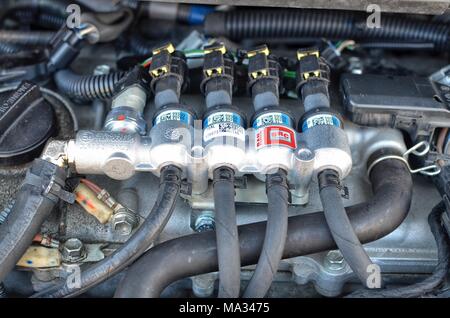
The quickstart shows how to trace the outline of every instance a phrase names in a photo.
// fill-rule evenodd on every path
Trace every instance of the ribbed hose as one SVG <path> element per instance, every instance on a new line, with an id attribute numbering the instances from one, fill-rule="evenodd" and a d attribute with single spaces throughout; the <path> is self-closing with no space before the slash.
<path id="1" fill-rule="evenodd" d="M 21 47 L 16 44 L 4 42 L 0 42 L 0 53 L 7 54 L 12 54 L 20 51 L 21 49 Z"/>
<path id="2" fill-rule="evenodd" d="M 23 24 L 34 24 L 46 28 L 50 29 L 59 30 L 66 21 L 65 15 L 60 15 L 55 13 L 47 12 L 39 12 L 36 16 L 36 13 L 28 11 L 20 10 L 15 12 L 15 15 L 19 21 Z"/>
<path id="3" fill-rule="evenodd" d="M 76 100 L 83 101 L 91 101 L 95 99 L 103 99 L 101 100 L 109 99 L 114 95 L 114 87 L 117 83 L 125 74 L 125 72 L 118 72 L 102 75 L 79 75 L 70 70 L 66 69 L 67 70 L 62 70 L 55 73 L 54 78 L 56 84 L 59 90 L 64 94 Z"/>
<path id="4" fill-rule="evenodd" d="M 240 40 L 246 38 L 259 38 L 263 39 L 272 38 L 313 37 L 320 38 L 324 37 L 333 39 L 342 38 L 348 38 L 356 40 L 363 39 L 382 39 L 434 43 L 438 50 L 447 50 L 449 45 L 450 26 L 445 24 L 429 22 L 386 14 L 381 17 L 381 28 L 367 28 L 367 16 L 359 13 L 344 11 L 281 9 L 272 9 L 268 10 L 260 9 L 258 10 L 239 10 L 228 12 L 218 12 L 208 15 L 205 22 L 205 33 L 212 36 L 225 36 L 235 40 Z"/>
<path id="5" fill-rule="evenodd" d="M 115 297 L 159 297 L 164 289 L 172 283 L 183 278 L 216 271 L 218 267 L 215 233 L 208 231 L 201 233 L 182 237 L 162 243 L 149 250 L 129 268 L 124 278 L 117 289 Z M 346 209 L 351 223 L 360 241 L 366 243 L 379 239 L 395 230 L 404 220 L 409 210 L 412 196 L 412 179 L 408 168 L 401 160 L 392 159 L 379 162 L 372 170 L 370 177 L 372 184 L 373 198 L 367 202 Z M 291 216 L 288 225 L 288 233 L 282 258 L 290 258 L 315 253 L 337 248 L 322 212 Z M 239 226 L 239 234 L 241 261 L 242 266 L 256 264 L 261 251 L 266 227 L 266 222 L 250 224 Z"/>
<path id="6" fill-rule="evenodd" d="M 268 218 L 263 247 L 254 273 L 243 295 L 244 298 L 261 298 L 265 296 L 271 285 L 278 268 L 283 252 L 286 240 L 288 224 L 288 206 L 289 190 L 287 182 L 287 175 L 285 171 L 280 169 L 277 173 L 267 175 L 266 180 L 266 185 L 268 201 Z"/>
<path id="7" fill-rule="evenodd" d="M 161 232 L 164 228 L 173 212 L 179 194 L 181 183 L 181 170 L 174 166 L 169 166 L 162 169 L 157 201 L 145 221 L 131 238 L 111 255 L 99 262 L 86 269 L 81 275 L 81 284 L 80 288 L 71 288 L 65 283 L 53 286 L 34 295 L 31 297 L 45 297 L 49 298 L 72 297 L 81 294 L 90 288 L 106 280 L 119 272 L 134 261 L 150 247 L 154 240 Z"/>
<path id="8" fill-rule="evenodd" d="M 139 55 L 147 55 L 151 54 L 153 49 L 154 49 L 156 43 L 153 41 L 147 39 L 137 33 L 133 33 L 130 35 L 129 46 L 132 52 Z"/>
<path id="9" fill-rule="evenodd" d="M 42 31 L 26 31 L 4 30 L 0 30 L 0 42 L 19 44 L 28 46 L 32 46 L 47 45 L 55 34 L 54 32 Z"/>
<path id="10" fill-rule="evenodd" d="M 333 237 L 343 257 L 353 271 L 358 277 L 363 285 L 367 286 L 371 272 L 371 266 L 374 265 L 365 251 L 354 230 L 345 210 L 340 193 L 338 188 L 339 184 L 339 176 L 337 172 L 333 170 L 325 170 L 318 175 L 320 191 L 320 196 L 322 204 L 324 210 L 324 214 Z"/>
<path id="11" fill-rule="evenodd" d="M 438 262 L 433 272 L 433 274 L 421 282 L 413 285 L 390 289 L 382 290 L 361 290 L 355 292 L 346 297 L 357 298 L 413 298 L 422 296 L 433 291 L 446 279 L 450 266 L 450 242 L 445 229 L 442 224 L 441 217 L 445 210 L 445 205 L 443 201 L 440 201 L 432 210 L 428 217 L 428 222 L 436 243 L 438 254 Z"/>
<path id="12" fill-rule="evenodd" d="M 219 298 L 235 298 L 239 297 L 240 287 L 240 259 L 239 242 L 236 219 L 236 215 L 234 198 L 235 194 L 234 185 L 234 172 L 231 168 L 225 167 L 221 167 L 214 170 L 213 182 L 213 186 L 215 210 L 215 225 L 218 256 L 219 272 Z"/>

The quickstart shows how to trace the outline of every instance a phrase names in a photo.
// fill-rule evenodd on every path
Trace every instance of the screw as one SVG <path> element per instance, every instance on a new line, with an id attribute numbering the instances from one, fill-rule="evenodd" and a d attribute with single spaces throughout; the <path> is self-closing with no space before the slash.
<path id="1" fill-rule="evenodd" d="M 345 261 L 340 251 L 338 250 L 334 250 L 328 252 L 325 258 L 324 263 L 325 268 L 331 271 L 337 271 L 342 270 L 345 266 Z"/>
<path id="2" fill-rule="evenodd" d="M 213 230 L 215 229 L 215 223 L 214 216 L 213 212 L 209 211 L 207 211 L 202 213 L 196 218 L 194 226 L 194 230 L 197 232 L 203 232 Z"/>
<path id="3" fill-rule="evenodd" d="M 93 74 L 96 75 L 106 75 L 110 73 L 111 67 L 109 65 L 103 64 L 101 65 L 97 65 L 94 70 Z"/>
<path id="4" fill-rule="evenodd" d="M 131 234 L 133 229 L 137 225 L 138 221 L 135 214 L 131 211 L 125 208 L 121 208 L 114 216 L 113 219 L 113 229 L 118 233 L 125 236 Z"/>
<path id="5" fill-rule="evenodd" d="M 75 238 L 69 238 L 64 244 L 62 250 L 62 256 L 65 261 L 72 263 L 78 262 L 86 257 L 86 252 L 85 248 L 83 244 L 79 239 Z"/>

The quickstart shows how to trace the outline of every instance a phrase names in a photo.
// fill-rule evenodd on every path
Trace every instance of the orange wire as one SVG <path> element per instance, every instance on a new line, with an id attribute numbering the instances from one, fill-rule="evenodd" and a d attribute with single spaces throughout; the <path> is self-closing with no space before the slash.
<path id="1" fill-rule="evenodd" d="M 84 184 L 90 188 L 92 190 L 98 194 L 102 191 L 101 188 L 91 181 L 87 179 L 80 179 L 80 182 Z"/>

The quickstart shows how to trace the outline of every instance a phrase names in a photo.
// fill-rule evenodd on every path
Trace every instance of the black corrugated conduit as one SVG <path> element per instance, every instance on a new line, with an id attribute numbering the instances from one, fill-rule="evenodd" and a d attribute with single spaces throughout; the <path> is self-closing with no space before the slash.
<path id="1" fill-rule="evenodd" d="M 102 99 L 100 100 L 110 99 L 114 93 L 114 87 L 125 74 L 125 72 L 115 72 L 103 75 L 79 75 L 68 69 L 55 72 L 54 78 L 56 85 L 61 92 L 69 97 L 78 101 L 91 101 L 95 99 Z"/>
<path id="2" fill-rule="evenodd" d="M 367 28 L 367 14 L 363 13 L 347 11 L 314 10 L 294 9 L 246 9 L 227 12 L 216 12 L 208 15 L 205 21 L 205 33 L 212 36 L 225 36 L 235 40 L 241 40 L 247 38 L 257 38 L 261 39 L 274 38 L 317 38 L 367 40 L 393 40 L 401 42 L 416 42 L 433 43 L 436 49 L 444 51 L 449 48 L 450 28 L 449 24 L 429 22 L 410 17 L 400 17 L 396 15 L 383 14 L 381 21 L 381 28 Z"/>

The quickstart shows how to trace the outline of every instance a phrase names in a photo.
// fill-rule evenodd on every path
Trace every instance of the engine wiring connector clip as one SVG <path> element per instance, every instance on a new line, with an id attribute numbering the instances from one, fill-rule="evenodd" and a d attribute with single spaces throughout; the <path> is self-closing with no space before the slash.
<path id="1" fill-rule="evenodd" d="M 297 59 L 299 62 L 298 74 L 301 80 L 305 81 L 312 77 L 316 77 L 317 78 L 321 76 L 320 57 L 318 49 L 314 48 L 302 48 L 297 50 Z"/>
<path id="2" fill-rule="evenodd" d="M 170 43 L 163 44 L 164 45 L 154 49 L 152 52 L 153 56 L 152 57 L 152 62 L 149 69 L 149 73 L 153 78 L 157 78 L 162 76 L 167 73 L 171 71 L 172 58 L 172 54 L 175 50 L 174 46 Z"/>
<path id="3" fill-rule="evenodd" d="M 211 77 L 224 74 L 226 70 L 225 63 L 224 55 L 225 55 L 227 51 L 223 43 L 219 43 L 221 44 L 217 44 L 209 46 L 204 49 L 205 54 L 203 71 L 205 77 Z"/>
<path id="4" fill-rule="evenodd" d="M 270 73 L 268 55 L 269 57 L 270 52 L 267 45 L 263 45 L 247 52 L 247 58 L 249 59 L 248 70 L 248 74 L 250 79 L 256 79 L 262 77 L 267 77 Z"/>

